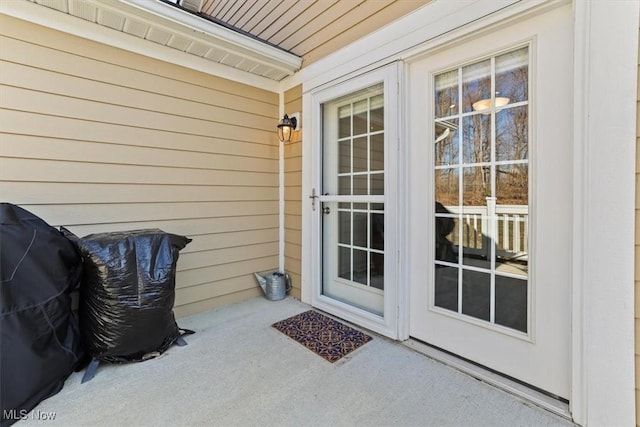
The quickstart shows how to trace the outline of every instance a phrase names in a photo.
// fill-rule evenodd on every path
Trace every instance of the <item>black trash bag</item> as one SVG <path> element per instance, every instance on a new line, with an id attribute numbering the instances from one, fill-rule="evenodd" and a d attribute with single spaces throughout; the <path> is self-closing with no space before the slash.
<path id="1" fill-rule="evenodd" d="M 59 392 L 65 381 L 82 360 L 83 354 L 77 320 L 72 311 L 71 292 L 79 285 L 82 272 L 81 258 L 74 245 L 57 230 L 35 215 L 15 205 L 0 202 L 0 407 L 2 414 L 0 426 L 8 426 L 22 418 L 41 401 Z"/>
<path id="2" fill-rule="evenodd" d="M 175 283 L 176 265 L 180 252 L 191 240 L 187 237 L 166 233 L 158 229 L 140 230 L 94 234 L 79 238 L 63 228 L 64 233 L 78 245 L 84 261 L 84 273 L 81 286 L 79 307 L 81 332 L 86 351 L 96 361 L 114 363 L 137 362 L 159 355 L 179 340 L 182 334 L 176 323 L 173 311 L 175 295 Z"/>

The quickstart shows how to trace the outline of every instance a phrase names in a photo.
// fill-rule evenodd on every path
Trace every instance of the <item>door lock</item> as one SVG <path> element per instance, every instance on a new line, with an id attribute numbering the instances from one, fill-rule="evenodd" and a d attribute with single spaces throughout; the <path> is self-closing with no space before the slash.
<path id="1" fill-rule="evenodd" d="M 329 206 L 325 206 L 323 209 L 323 213 L 326 215 L 330 214 L 330 208 Z"/>

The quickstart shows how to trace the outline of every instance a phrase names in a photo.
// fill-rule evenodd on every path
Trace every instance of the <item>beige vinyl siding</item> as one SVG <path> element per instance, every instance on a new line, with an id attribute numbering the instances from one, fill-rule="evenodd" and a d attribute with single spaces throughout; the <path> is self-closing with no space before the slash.
<path id="1" fill-rule="evenodd" d="M 297 298 L 301 298 L 301 267 L 302 201 L 302 147 L 301 132 L 294 133 L 295 139 L 284 146 L 285 158 L 285 270 L 291 275 L 293 286 L 291 295 Z M 285 104 L 285 111 L 292 114 L 298 112 L 302 113 L 302 86 L 298 86 L 285 92 L 284 100 Z"/>
<path id="2" fill-rule="evenodd" d="M 0 199 L 26 208 L 54 226 L 65 226 L 80 236 L 97 232 L 158 228 L 194 239 L 181 253 L 178 268 L 175 310 L 178 317 L 262 294 L 251 272 L 277 269 L 278 261 L 278 140 L 273 128 L 278 119 L 278 94 L 209 75 L 0 15 Z"/>
<path id="3" fill-rule="evenodd" d="M 636 425 L 640 427 L 640 46 L 639 44 L 638 61 L 637 110 L 637 132 L 636 153 L 637 157 L 636 168 L 636 213 L 635 217 L 636 221 L 635 232 L 635 325 L 635 384 L 636 406 Z"/>

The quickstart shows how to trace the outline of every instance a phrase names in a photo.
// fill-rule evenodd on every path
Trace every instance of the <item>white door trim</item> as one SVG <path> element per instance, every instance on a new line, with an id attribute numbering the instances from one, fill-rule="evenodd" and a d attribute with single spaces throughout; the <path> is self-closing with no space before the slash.
<path id="1" fill-rule="evenodd" d="M 573 326 L 573 383 L 571 407 L 574 420 L 583 425 L 635 425 L 634 366 L 634 232 L 636 155 L 635 150 L 636 101 L 639 6 L 637 1 L 602 2 L 579 0 L 574 3 L 575 40 L 574 55 L 574 201 Z M 606 107 L 609 99 L 615 100 L 616 108 Z"/>

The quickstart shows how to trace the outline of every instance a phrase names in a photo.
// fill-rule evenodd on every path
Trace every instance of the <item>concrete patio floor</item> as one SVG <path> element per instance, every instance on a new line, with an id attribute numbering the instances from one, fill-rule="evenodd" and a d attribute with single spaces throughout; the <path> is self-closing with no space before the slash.
<path id="1" fill-rule="evenodd" d="M 72 374 L 60 393 L 40 403 L 18 426 L 362 426 L 572 426 L 571 422 L 515 396 L 480 381 L 417 352 L 400 343 L 372 334 L 373 340 L 333 365 L 271 327 L 273 323 L 311 308 L 292 298 L 273 302 L 260 297 L 177 320 L 180 327 L 195 330 L 196 334 L 185 337 L 188 347 L 173 347 L 160 357 L 145 362 L 122 365 L 101 365 L 94 379 L 84 385 L 80 383 L 83 372 Z M 52 420 L 44 421 L 51 413 L 56 417 Z"/>

